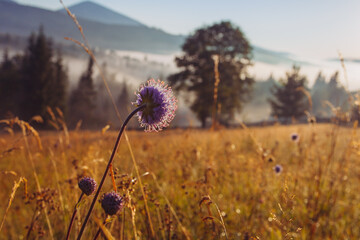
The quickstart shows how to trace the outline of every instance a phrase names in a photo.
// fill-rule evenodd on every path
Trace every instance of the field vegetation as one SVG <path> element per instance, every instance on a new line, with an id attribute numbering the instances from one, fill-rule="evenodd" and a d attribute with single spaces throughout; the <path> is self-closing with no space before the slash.
<path id="1" fill-rule="evenodd" d="M 123 137 L 113 165 L 116 188 L 125 200 L 125 207 L 104 226 L 115 239 L 151 239 L 151 227 L 157 239 L 357 239 L 360 235 L 360 197 L 358 187 L 360 183 L 359 168 L 360 140 L 357 128 L 344 127 L 334 124 L 313 124 L 306 125 L 276 126 L 209 131 L 192 129 L 184 130 L 169 130 L 158 133 L 148 133 L 137 131 L 128 131 L 128 144 Z M 16 120 L 8 123 L 7 132 L 0 135 L 1 203 L 0 216 L 3 216 L 0 235 L 2 239 L 64 239 L 75 204 L 81 192 L 77 185 L 79 178 L 89 175 L 99 182 L 113 147 L 116 131 L 75 131 L 41 132 L 37 132 L 25 123 Z M 106 216 L 97 202 L 83 239 L 92 239 Z M 70 238 L 74 240 L 93 197 L 84 197 L 78 207 L 78 212 Z M 150 218 L 147 214 L 132 158 L 137 162 L 145 192 Z M 100 195 L 113 189 L 112 178 L 108 176 Z M 16 131 L 16 122 L 24 128 L 24 132 Z M 298 137 L 295 141 L 292 137 L 295 132 Z M 282 166 L 278 173 L 275 166 Z"/>

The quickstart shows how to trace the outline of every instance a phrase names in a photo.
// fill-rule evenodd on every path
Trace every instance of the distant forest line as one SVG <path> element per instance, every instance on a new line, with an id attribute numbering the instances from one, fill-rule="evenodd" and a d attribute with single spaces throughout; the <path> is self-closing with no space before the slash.
<path id="1" fill-rule="evenodd" d="M 28 122 L 33 116 L 40 115 L 45 119 L 49 118 L 48 107 L 52 109 L 58 108 L 63 112 L 67 122 L 71 128 L 76 127 L 80 121 L 83 128 L 99 128 L 109 124 L 117 128 L 120 124 L 108 95 L 98 76 L 94 76 L 93 69 L 93 62 L 89 60 L 87 69 L 83 72 L 74 89 L 69 89 L 69 77 L 62 58 L 64 54 L 74 54 L 81 51 L 76 47 L 57 45 L 41 31 L 37 34 L 33 34 L 27 39 L 6 34 L 0 34 L 0 45 L 12 48 L 25 48 L 24 52 L 10 57 L 5 49 L 0 66 L 0 99 L 1 103 L 0 115 L 1 119 L 18 116 Z M 351 105 L 348 100 L 349 96 L 345 88 L 340 84 L 338 72 L 334 72 L 330 79 L 326 79 L 320 71 L 312 88 L 305 86 L 311 95 L 312 106 L 309 112 L 318 119 L 328 119 L 335 114 L 330 105 L 340 108 L 344 111 L 349 111 Z M 279 84 L 278 80 L 270 76 L 266 81 L 255 81 L 251 96 L 245 106 L 247 109 L 270 108 L 269 100 L 273 97 L 273 87 Z M 106 71 L 106 65 L 103 66 L 118 108 L 124 117 L 131 108 L 132 90 L 126 82 L 118 82 L 114 80 L 114 76 Z M 272 121 L 275 119 L 269 116 L 268 121 Z M 137 125 L 133 123 L 130 127 Z M 182 122 L 182 126 L 187 124 Z"/>

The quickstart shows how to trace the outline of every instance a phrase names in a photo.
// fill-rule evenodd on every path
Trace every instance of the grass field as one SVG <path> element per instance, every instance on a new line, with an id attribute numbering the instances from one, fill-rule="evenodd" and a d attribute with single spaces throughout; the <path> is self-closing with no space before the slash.
<path id="1" fill-rule="evenodd" d="M 118 190 L 126 200 L 126 207 L 105 226 L 115 239 L 150 239 L 152 225 L 157 239 L 272 239 L 360 239 L 360 157 L 360 135 L 355 128 L 326 124 L 306 125 L 277 126 L 243 129 L 225 129 L 214 132 L 199 130 L 169 130 L 157 133 L 128 131 L 129 142 L 139 169 L 149 206 L 150 222 L 145 210 L 144 199 L 139 187 L 129 147 L 123 137 L 114 162 L 115 180 Z M 112 131 L 99 132 L 78 131 L 70 132 L 68 140 L 63 132 L 39 132 L 42 147 L 32 134 L 24 136 L 19 132 L 0 135 L 0 150 L 1 192 L 0 217 L 5 216 L 5 211 L 9 205 L 0 234 L 0 239 L 52 239 L 64 239 L 75 204 L 81 192 L 77 185 L 78 180 L 84 175 L 93 177 L 99 182 L 110 155 L 117 133 Z M 92 239 L 105 216 L 101 207 L 97 202 L 83 239 Z M 93 197 L 88 196 L 82 201 L 70 238 L 74 240 Z M 111 176 L 107 178 L 101 194 L 113 190 Z M 292 132 L 299 135 L 299 141 L 291 141 Z M 283 166 L 280 174 L 273 171 L 276 165 Z"/>

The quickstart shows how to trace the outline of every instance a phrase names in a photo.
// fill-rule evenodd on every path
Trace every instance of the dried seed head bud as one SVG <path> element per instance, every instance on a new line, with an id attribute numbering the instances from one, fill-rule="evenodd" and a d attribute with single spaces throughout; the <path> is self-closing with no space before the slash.
<path id="1" fill-rule="evenodd" d="M 123 204 L 123 199 L 118 193 L 114 192 L 110 192 L 103 195 L 101 202 L 101 205 L 104 210 L 106 214 L 110 215 L 114 215 L 123 207 L 124 203 Z"/>
<path id="2" fill-rule="evenodd" d="M 88 177 L 85 177 L 81 179 L 78 184 L 79 188 L 81 189 L 83 193 L 89 196 L 90 195 L 96 190 L 97 185 L 96 181 L 92 178 Z"/>

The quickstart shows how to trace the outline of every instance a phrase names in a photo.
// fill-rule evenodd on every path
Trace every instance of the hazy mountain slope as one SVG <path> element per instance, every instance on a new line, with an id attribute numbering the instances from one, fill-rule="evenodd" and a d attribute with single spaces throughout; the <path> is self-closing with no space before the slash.
<path id="1" fill-rule="evenodd" d="M 91 45 L 103 48 L 108 48 L 158 53 L 167 53 L 177 51 L 184 40 L 184 36 L 178 36 L 169 34 L 161 30 L 142 26 L 111 25 L 78 18 Z M 22 36 L 28 36 L 32 31 L 37 31 L 40 25 L 43 25 L 46 34 L 51 36 L 55 41 L 64 42 L 64 37 L 71 37 L 77 39 L 81 39 L 79 32 L 72 20 L 67 16 L 61 13 L 34 7 L 0 1 L 0 33 L 7 33 Z"/>
<path id="2" fill-rule="evenodd" d="M 85 1 L 74 5 L 69 8 L 76 16 L 85 19 L 95 21 L 100 23 L 111 24 L 123 25 L 132 26 L 146 26 L 139 22 L 124 15 L 102 6 L 96 3 L 89 1 Z M 65 9 L 61 9 L 57 11 L 62 13 L 67 14 Z"/>
<path id="3" fill-rule="evenodd" d="M 107 49 L 128 50 L 142 52 L 167 54 L 180 51 L 181 46 L 186 36 L 172 35 L 161 30 L 147 27 L 139 22 L 94 3 L 90 2 L 83 2 L 70 7 L 74 12 L 82 26 L 91 46 Z M 26 37 L 33 31 L 37 31 L 40 25 L 43 25 L 46 34 L 51 36 L 57 42 L 65 42 L 64 37 L 71 37 L 77 39 L 81 39 L 79 32 L 72 20 L 67 15 L 63 14 L 63 10 L 55 11 L 51 11 L 39 8 L 17 4 L 8 0 L 0 0 L 0 34 L 8 33 L 14 35 Z M 254 61 L 265 63 L 271 65 L 285 65 L 290 66 L 294 63 L 303 65 L 307 63 L 297 61 L 291 54 L 273 51 L 254 46 L 253 51 Z M 107 24 L 103 22 L 116 22 L 120 23 L 123 19 L 123 24 Z"/>

